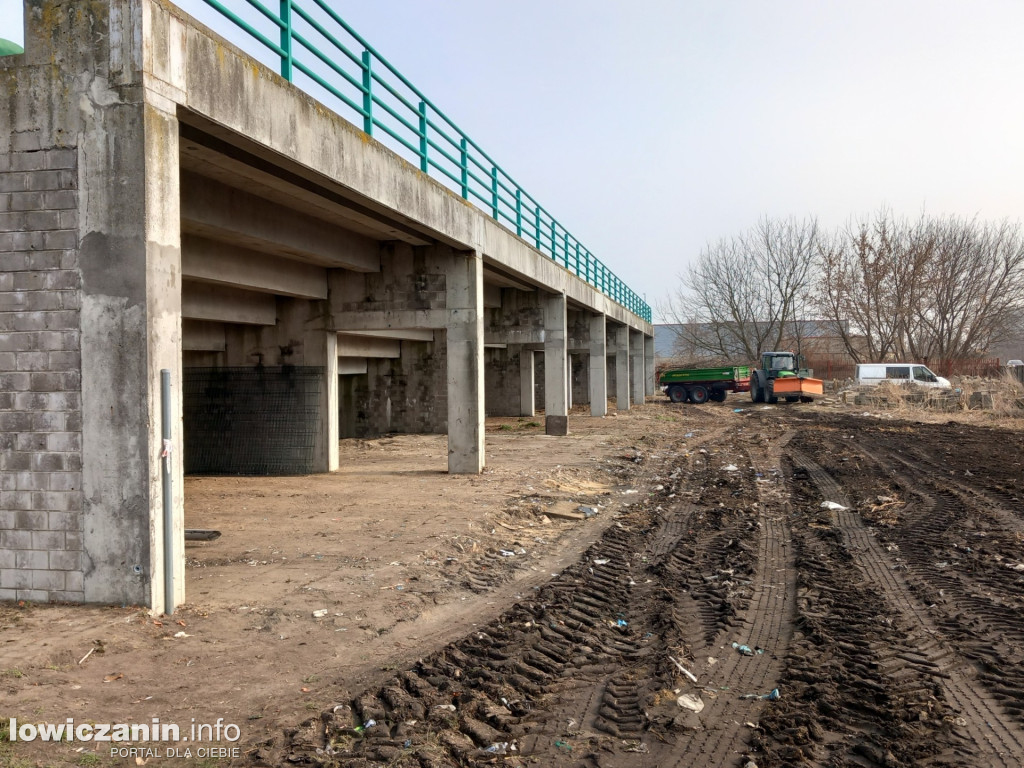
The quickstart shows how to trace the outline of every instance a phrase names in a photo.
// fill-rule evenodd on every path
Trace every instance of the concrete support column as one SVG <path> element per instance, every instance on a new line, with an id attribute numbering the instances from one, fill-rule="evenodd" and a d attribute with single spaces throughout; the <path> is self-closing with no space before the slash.
<path id="1" fill-rule="evenodd" d="M 180 197 L 178 175 L 178 126 L 175 114 L 144 103 L 119 103 L 104 108 L 80 138 L 80 175 L 88 191 L 80 220 L 82 288 L 81 307 L 82 420 L 82 588 L 85 602 L 142 604 L 162 610 L 180 605 L 185 595 L 182 446 Z M 173 605 L 165 605 L 162 444 L 160 369 L 171 370 L 172 453 L 170 463 L 174 494 L 171 502 Z M 111 135 L 130 137 L 123 142 L 112 142 Z"/>
<path id="2" fill-rule="evenodd" d="M 633 404 L 643 404 L 645 400 L 645 378 L 644 344 L 642 332 L 629 329 L 631 368 L 631 382 L 630 389 Z"/>
<path id="3" fill-rule="evenodd" d="M 606 417 L 608 396 L 607 387 L 607 361 L 606 318 L 604 314 L 596 314 L 591 317 L 589 322 L 590 342 L 589 371 L 589 388 L 591 411 L 593 417 Z"/>
<path id="4" fill-rule="evenodd" d="M 629 335 L 629 328 L 625 326 L 618 326 L 615 330 L 615 345 L 614 349 L 616 373 L 616 408 L 621 411 L 628 411 L 630 407 Z"/>
<path id="5" fill-rule="evenodd" d="M 645 381 L 645 392 L 647 396 L 653 396 L 657 391 L 657 383 L 655 379 L 655 365 L 654 354 L 655 348 L 653 336 L 644 336 L 644 343 Z"/>
<path id="6" fill-rule="evenodd" d="M 485 463 L 484 434 L 485 403 L 484 372 L 483 276 L 481 255 L 477 252 L 455 253 L 452 265 L 446 274 L 446 300 L 448 319 L 446 327 L 447 359 L 448 434 L 449 474 L 473 474 L 481 472 Z"/>
<path id="7" fill-rule="evenodd" d="M 313 338 L 306 337 L 308 346 L 323 361 L 316 363 L 324 368 L 324 377 L 320 399 L 320 428 L 315 446 L 314 461 L 314 472 L 330 472 L 337 471 L 339 467 L 339 413 L 340 409 L 339 394 L 339 375 L 337 345 L 338 340 L 337 333 L 333 331 L 320 331 L 310 334 Z"/>
<path id="8" fill-rule="evenodd" d="M 535 357 L 532 349 L 521 347 L 519 359 L 520 385 L 520 416 L 533 417 L 535 413 Z"/>
<path id="9" fill-rule="evenodd" d="M 544 307 L 545 338 L 544 345 L 545 390 L 545 432 L 550 435 L 567 435 L 568 393 L 568 347 L 567 324 L 567 303 L 564 293 L 547 296 L 543 301 Z"/>

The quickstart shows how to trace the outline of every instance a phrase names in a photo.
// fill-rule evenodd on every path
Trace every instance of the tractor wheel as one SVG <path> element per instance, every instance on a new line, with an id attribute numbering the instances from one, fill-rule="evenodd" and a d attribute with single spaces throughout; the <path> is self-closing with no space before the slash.
<path id="1" fill-rule="evenodd" d="M 778 404 L 778 396 L 772 395 L 765 395 L 765 402 L 772 404 Z"/>
<path id="2" fill-rule="evenodd" d="M 689 395 L 690 402 L 697 404 L 702 404 L 708 401 L 709 395 L 708 390 L 703 386 L 697 385 L 690 388 Z"/>
<path id="3" fill-rule="evenodd" d="M 676 385 L 669 387 L 667 393 L 670 400 L 674 403 L 683 403 L 687 401 L 688 397 L 686 389 L 681 386 Z"/>
<path id="4" fill-rule="evenodd" d="M 801 398 L 798 396 L 786 396 L 784 400 L 788 403 L 792 403 L 796 402 Z"/>
<path id="5" fill-rule="evenodd" d="M 756 376 L 752 378 L 750 386 L 750 393 L 752 402 L 757 403 L 764 402 L 765 396 L 764 388 L 760 384 L 758 379 Z"/>

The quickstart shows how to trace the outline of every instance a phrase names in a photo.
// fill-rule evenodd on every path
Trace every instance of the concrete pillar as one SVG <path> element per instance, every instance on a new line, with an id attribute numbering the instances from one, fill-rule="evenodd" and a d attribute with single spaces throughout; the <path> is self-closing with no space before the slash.
<path id="1" fill-rule="evenodd" d="M 568 365 L 567 302 L 564 294 L 548 295 L 544 300 L 545 339 L 544 346 L 546 435 L 567 435 L 568 393 Z"/>
<path id="2" fill-rule="evenodd" d="M 533 417 L 535 413 L 535 356 L 532 350 L 521 346 L 519 360 L 520 382 L 520 416 Z"/>
<path id="3" fill-rule="evenodd" d="M 616 373 L 616 408 L 621 411 L 628 411 L 630 407 L 629 335 L 629 326 L 616 326 L 615 331 L 615 346 L 614 350 Z"/>
<path id="4" fill-rule="evenodd" d="M 630 390 L 633 404 L 643 404 L 645 400 L 645 393 L 646 389 L 645 381 L 644 345 L 642 332 L 630 329 L 629 334 L 630 339 L 631 379 Z"/>
<path id="5" fill-rule="evenodd" d="M 654 354 L 655 348 L 653 336 L 644 336 L 644 343 L 645 381 L 645 392 L 647 396 L 654 396 L 658 390 L 655 374 L 655 365 Z"/>
<path id="6" fill-rule="evenodd" d="M 452 265 L 446 275 L 446 301 L 448 316 L 446 331 L 447 357 L 448 438 L 449 472 L 455 474 L 473 474 L 481 472 L 485 463 L 484 434 L 485 403 L 484 372 L 483 277 L 481 254 L 476 252 L 455 253 Z"/>
<path id="7" fill-rule="evenodd" d="M 591 411 L 591 415 L 595 417 L 604 417 L 607 413 L 607 402 L 608 398 L 607 379 L 606 320 L 605 314 L 596 314 L 591 317 L 589 322 L 590 340 L 589 373 L 589 391 Z"/>

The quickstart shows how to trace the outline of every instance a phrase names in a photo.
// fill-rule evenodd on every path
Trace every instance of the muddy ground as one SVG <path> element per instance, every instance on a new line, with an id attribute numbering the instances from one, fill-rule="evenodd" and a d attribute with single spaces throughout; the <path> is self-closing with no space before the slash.
<path id="1" fill-rule="evenodd" d="M 152 616 L 137 608 L 0 605 L 0 720 L 52 721 L 209 723 L 221 717 L 241 730 L 239 759 L 192 758 L 197 765 L 526 766 L 1020 766 L 1024 752 L 1024 434 L 1017 421 L 982 414 L 869 413 L 830 399 L 812 406 L 756 407 L 737 397 L 723 404 L 673 405 L 659 397 L 625 415 L 598 420 L 574 413 L 568 438 L 546 438 L 536 421 L 488 420 L 488 471 L 477 477 L 447 477 L 443 437 L 407 436 L 343 443 L 340 473 L 306 478 L 192 478 L 186 486 L 188 526 L 222 530 L 218 541 L 189 545 L 188 604 L 173 617 Z M 0 744 L 0 765 L 142 765 L 91 744 Z M 187 760 L 145 756 L 145 765 Z"/>

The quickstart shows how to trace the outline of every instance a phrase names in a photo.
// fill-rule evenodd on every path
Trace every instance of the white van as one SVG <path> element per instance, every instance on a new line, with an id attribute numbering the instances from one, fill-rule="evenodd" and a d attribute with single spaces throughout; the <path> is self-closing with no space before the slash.
<path id="1" fill-rule="evenodd" d="M 923 365 L 911 363 L 880 363 L 876 364 L 857 364 L 856 369 L 856 379 L 859 385 L 876 385 L 886 381 L 895 384 L 916 384 L 921 386 L 937 388 L 951 388 L 951 383 L 945 378 L 937 375 Z"/>

